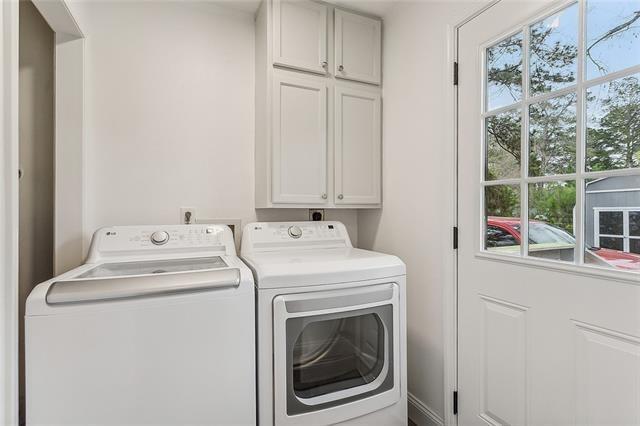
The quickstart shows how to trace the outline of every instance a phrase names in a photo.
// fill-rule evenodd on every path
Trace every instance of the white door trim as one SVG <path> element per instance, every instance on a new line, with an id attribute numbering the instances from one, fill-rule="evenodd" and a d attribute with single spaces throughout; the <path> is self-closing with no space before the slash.
<path id="1" fill-rule="evenodd" d="M 81 264 L 86 252 L 85 213 L 84 163 L 84 35 L 64 0 L 31 0 L 55 33 L 55 134 L 54 138 L 55 150 L 55 166 L 54 255 L 54 273 L 57 275 Z"/>
<path id="2" fill-rule="evenodd" d="M 448 131 L 447 139 L 450 143 L 446 146 L 451 147 L 447 155 L 452 165 L 450 174 L 447 178 L 452 194 L 446 206 L 450 220 L 447 226 L 451 229 L 458 226 L 458 130 L 457 112 L 458 108 L 458 88 L 454 84 L 454 62 L 458 62 L 458 34 L 461 27 L 480 15 L 499 2 L 501 0 L 488 0 L 486 4 L 456 24 L 447 26 L 447 69 L 445 85 L 448 89 L 444 108 L 449 112 L 447 122 L 445 126 Z M 453 394 L 457 389 L 457 367 L 458 352 L 457 339 L 458 335 L 457 324 L 458 311 L 457 306 L 457 251 L 452 249 L 446 257 L 447 265 L 443 291 L 443 300 L 444 396 L 444 426 L 456 426 L 458 422 L 457 416 L 453 414 Z M 453 234 L 449 246 L 453 247 Z"/>
<path id="3" fill-rule="evenodd" d="M 18 306 L 18 128 L 18 82 L 19 60 L 18 40 L 19 32 L 19 4 L 17 0 L 0 2 L 0 21 L 2 25 L 0 48 L 2 63 L 0 83 L 0 92 L 2 96 L 0 123 L 0 130 L 2 134 L 2 148 L 0 154 L 2 181 L 0 188 L 0 224 L 3 236 L 0 240 L 0 269 L 2 277 L 0 296 L 0 368 L 0 423 L 10 425 L 18 425 Z"/>
<path id="4" fill-rule="evenodd" d="M 0 126 L 3 141 L 0 153 L 0 171 L 3 183 L 0 187 L 0 228 L 3 236 L 0 240 L 0 273 L 1 277 L 0 306 L 0 404 L 0 424 L 17 425 L 19 420 L 18 363 L 18 314 L 18 256 L 19 202 L 18 170 L 19 166 L 18 112 L 19 44 L 19 1 L 13 0 L 0 2 L 0 19 L 2 31 L 0 37 L 0 54 L 2 61 L 0 84 L 1 103 Z M 70 70 L 83 75 L 84 52 L 82 42 L 83 35 L 64 0 L 34 0 L 33 3 L 56 34 L 55 55 L 56 59 L 55 70 L 56 111 L 55 116 L 55 167 L 56 173 L 79 159 L 82 160 L 83 136 L 84 85 L 82 79 L 74 84 L 72 78 L 65 78 Z M 56 179 L 56 217 L 65 217 L 70 214 L 84 218 L 84 173 L 80 172 L 65 182 L 64 188 Z M 56 225 L 55 233 L 56 249 L 67 231 L 60 233 Z M 84 219 L 74 224 L 83 236 Z M 67 196 L 79 201 L 75 203 L 66 203 Z M 82 251 L 78 253 L 78 261 L 82 260 L 84 248 L 81 242 Z M 68 49 L 70 42 L 80 47 Z M 66 102 L 58 103 L 58 96 Z M 65 95 L 73 93 L 71 97 Z"/>

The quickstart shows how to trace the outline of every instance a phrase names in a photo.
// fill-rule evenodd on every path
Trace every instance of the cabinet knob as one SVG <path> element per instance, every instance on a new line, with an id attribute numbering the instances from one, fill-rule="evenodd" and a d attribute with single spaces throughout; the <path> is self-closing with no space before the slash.
<path id="1" fill-rule="evenodd" d="M 326 61 L 325 61 L 321 62 L 322 69 L 323 68 L 325 68 L 326 69 L 328 65 L 328 62 Z"/>
<path id="2" fill-rule="evenodd" d="M 325 193 L 321 195 L 322 199 L 327 199 L 327 194 Z"/>
<path id="3" fill-rule="evenodd" d="M 336 197 L 340 200 L 342 200 L 344 198 L 343 195 L 344 194 L 340 194 Z"/>
<path id="4" fill-rule="evenodd" d="M 343 65 L 339 65 L 338 70 L 338 71 L 342 72 L 344 70 L 344 66 Z"/>

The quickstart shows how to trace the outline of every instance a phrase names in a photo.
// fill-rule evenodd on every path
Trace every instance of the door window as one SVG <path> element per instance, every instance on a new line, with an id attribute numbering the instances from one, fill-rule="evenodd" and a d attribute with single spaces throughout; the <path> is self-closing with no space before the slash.
<path id="1" fill-rule="evenodd" d="M 287 414 L 292 415 L 333 407 L 372 396 L 393 388 L 394 383 L 393 358 L 393 305 L 383 305 L 375 307 L 337 313 L 289 318 L 286 322 L 287 348 Z"/>
<path id="2" fill-rule="evenodd" d="M 500 38 L 485 45 L 483 59 L 482 165 L 483 171 L 481 186 L 483 225 L 482 249 L 493 253 L 540 258 L 567 263 L 588 264 L 640 272 L 639 248 L 637 207 L 640 203 L 640 128 L 637 117 L 640 110 L 640 0 L 619 1 L 581 0 L 554 9 L 510 31 Z M 495 226 L 506 226 L 514 230 L 518 246 L 502 239 Z M 606 206 L 608 211 L 595 210 L 600 206 Z"/>
<path id="3" fill-rule="evenodd" d="M 308 324 L 299 335 L 293 347 L 293 386 L 296 396 L 303 398 L 310 398 L 333 392 L 352 388 L 372 382 L 380 375 L 385 361 L 384 340 L 384 327 L 379 317 L 372 313 L 366 315 L 313 322 Z"/>

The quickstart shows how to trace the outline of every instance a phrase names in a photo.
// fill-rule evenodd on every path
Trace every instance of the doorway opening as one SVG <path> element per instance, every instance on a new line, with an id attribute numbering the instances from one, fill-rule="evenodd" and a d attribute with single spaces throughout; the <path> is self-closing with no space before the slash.
<path id="1" fill-rule="evenodd" d="M 54 133 L 54 111 L 55 107 L 54 94 L 54 55 L 55 33 L 31 1 L 21 0 L 19 6 L 19 206 L 19 266 L 18 271 L 19 291 L 18 306 L 19 322 L 19 374 L 20 424 L 25 424 L 25 379 L 24 352 L 25 332 L 24 327 L 25 301 L 34 286 L 53 277 L 54 271 Z"/>

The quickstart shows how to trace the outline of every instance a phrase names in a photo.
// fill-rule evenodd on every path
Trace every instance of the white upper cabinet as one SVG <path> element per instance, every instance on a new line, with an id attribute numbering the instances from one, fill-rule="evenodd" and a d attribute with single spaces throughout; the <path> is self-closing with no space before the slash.
<path id="1" fill-rule="evenodd" d="M 336 77 L 374 84 L 381 84 L 381 21 L 376 19 L 341 10 L 335 9 L 335 51 L 334 72 Z"/>
<path id="2" fill-rule="evenodd" d="M 377 208 L 381 206 L 381 55 L 381 20 L 337 9 L 333 4 L 317 0 L 263 0 L 256 14 L 255 123 L 255 208 Z"/>
<path id="3" fill-rule="evenodd" d="M 308 0 L 274 0 L 273 5 L 273 64 L 316 73 L 326 74 L 328 66 L 327 45 L 327 25 L 328 7 L 324 4 Z"/>
<path id="4" fill-rule="evenodd" d="M 322 78 L 307 76 L 290 77 L 275 74 L 273 82 L 273 114 L 272 129 L 273 133 L 272 156 L 272 193 L 273 203 L 296 204 L 326 204 L 328 199 L 327 190 L 327 87 Z"/>
<path id="5" fill-rule="evenodd" d="M 377 204 L 381 202 L 381 99 L 378 92 L 374 92 L 336 86 L 335 91 L 335 160 L 335 204 L 347 204 L 351 205 L 366 204 Z"/>

